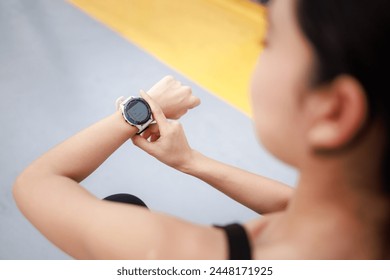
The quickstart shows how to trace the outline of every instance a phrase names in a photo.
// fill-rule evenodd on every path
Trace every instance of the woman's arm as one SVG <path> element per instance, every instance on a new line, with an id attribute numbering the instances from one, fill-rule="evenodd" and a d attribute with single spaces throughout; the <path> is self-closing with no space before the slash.
<path id="1" fill-rule="evenodd" d="M 182 167 L 182 171 L 198 178 L 209 184 L 220 191 L 256 212 L 260 214 L 265 214 L 280 211 L 286 208 L 293 193 L 293 189 L 286 185 L 276 181 L 211 159 L 196 151 L 192 151 L 192 159 L 188 165 Z"/>
<path id="2" fill-rule="evenodd" d="M 126 258 L 145 259 L 159 259 L 180 258 L 191 259 L 226 258 L 227 254 L 225 240 L 222 232 L 216 229 L 198 226 L 160 214 L 152 213 L 139 207 L 99 200 L 82 188 L 78 183 L 90 174 L 113 152 L 127 140 L 136 133 L 136 129 L 125 122 L 118 112 L 79 133 L 51 150 L 31 164 L 18 178 L 14 187 L 14 195 L 17 203 L 24 215 L 52 242 L 73 257 L 88 259 L 122 259 Z"/>
<path id="3" fill-rule="evenodd" d="M 196 177 L 206 182 L 227 195 L 258 213 L 263 214 L 279 211 L 285 209 L 293 193 L 293 189 L 281 183 L 243 170 L 211 159 L 190 148 L 181 125 L 179 122 L 173 121 L 168 124 L 161 126 L 154 125 L 142 136 L 137 136 L 132 139 L 133 143 L 162 162 L 178 170 Z M 146 95 L 144 99 L 149 99 Z"/>
<path id="4" fill-rule="evenodd" d="M 101 121 L 87 129 L 79 133 L 61 145 L 53 149 L 33 164 L 40 170 L 50 169 L 46 171 L 59 175 L 67 177 L 80 183 L 83 180 L 97 168 L 117 149 L 126 141 L 135 135 L 137 129 L 127 124 L 119 112 Z M 161 104 L 161 110 L 173 119 L 178 119 L 189 110 L 200 104 L 200 100 L 196 97 L 192 95 L 192 90 L 170 76 L 166 76 L 154 85 L 148 92 L 158 104 Z"/>
<path id="5" fill-rule="evenodd" d="M 76 151 L 71 144 L 86 143 L 103 133 L 112 132 L 122 134 L 123 138 L 132 133 L 131 129 L 125 127 L 115 130 L 123 124 L 121 119 L 112 116 L 60 145 L 33 163 L 17 180 L 14 187 L 14 196 L 21 211 L 39 231 L 58 247 L 75 258 L 88 259 L 193 259 L 226 258 L 227 252 L 223 234 L 216 229 L 198 226 L 160 214 L 153 213 L 141 207 L 99 200 L 84 189 L 66 174 L 80 178 L 85 175 L 79 174 L 74 175 L 73 166 L 65 169 L 59 168 L 60 163 L 54 168 L 49 167 L 53 161 L 59 160 L 56 155 L 67 157 L 71 156 L 63 152 L 71 148 L 70 152 Z M 83 162 L 95 161 L 90 158 L 83 158 Z M 118 145 L 117 139 L 113 146 Z"/>

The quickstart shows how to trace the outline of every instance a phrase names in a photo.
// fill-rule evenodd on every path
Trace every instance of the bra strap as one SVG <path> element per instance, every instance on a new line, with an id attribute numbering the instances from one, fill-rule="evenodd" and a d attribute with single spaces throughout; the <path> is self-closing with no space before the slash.
<path id="1" fill-rule="evenodd" d="M 245 230 L 243 226 L 239 224 L 235 223 L 224 226 L 217 226 L 215 227 L 223 229 L 227 237 L 228 244 L 229 250 L 229 260 L 249 260 L 252 258 L 251 253 L 251 249 L 249 239 Z"/>

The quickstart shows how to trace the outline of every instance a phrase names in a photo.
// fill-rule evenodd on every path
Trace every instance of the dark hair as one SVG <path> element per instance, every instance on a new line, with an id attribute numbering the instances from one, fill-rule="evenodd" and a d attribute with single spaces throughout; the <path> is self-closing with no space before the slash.
<path id="1" fill-rule="evenodd" d="M 390 81 L 388 68 L 390 62 L 389 58 L 390 46 L 390 0 L 373 0 L 369 1 L 357 0 L 297 0 L 296 4 L 298 23 L 304 34 L 313 47 L 316 55 L 314 85 L 320 85 L 329 82 L 341 74 L 351 75 L 359 81 L 365 90 L 367 96 L 369 111 L 369 120 L 380 119 L 385 126 L 386 148 L 382 165 L 383 189 L 386 194 L 390 195 L 390 150 L 388 146 L 390 131 L 389 101 L 390 99 L 388 85 Z"/>

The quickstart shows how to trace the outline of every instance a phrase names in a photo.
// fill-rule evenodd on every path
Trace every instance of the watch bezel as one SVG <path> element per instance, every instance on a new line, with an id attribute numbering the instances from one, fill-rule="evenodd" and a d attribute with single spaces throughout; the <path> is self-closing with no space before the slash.
<path id="1" fill-rule="evenodd" d="M 151 119 L 152 113 L 151 109 L 149 105 L 143 98 L 140 98 L 136 97 L 138 98 L 133 98 L 124 104 L 123 109 L 123 114 L 127 122 L 134 125 L 143 125 L 149 121 Z M 142 103 L 145 107 L 147 110 L 147 116 L 143 119 L 139 121 L 135 120 L 128 114 L 128 110 L 129 110 L 138 103 Z"/>

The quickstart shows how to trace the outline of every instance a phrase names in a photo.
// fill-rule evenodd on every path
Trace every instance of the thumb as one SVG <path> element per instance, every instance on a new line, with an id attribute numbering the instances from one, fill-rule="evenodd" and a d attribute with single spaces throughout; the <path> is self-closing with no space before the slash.
<path id="1" fill-rule="evenodd" d="M 152 143 L 145 139 L 141 136 L 140 135 L 136 135 L 130 139 L 132 140 L 132 141 L 134 145 L 138 147 L 143 150 L 149 154 L 153 155 L 154 148 L 153 143 Z"/>

